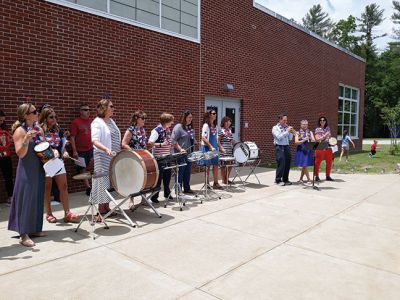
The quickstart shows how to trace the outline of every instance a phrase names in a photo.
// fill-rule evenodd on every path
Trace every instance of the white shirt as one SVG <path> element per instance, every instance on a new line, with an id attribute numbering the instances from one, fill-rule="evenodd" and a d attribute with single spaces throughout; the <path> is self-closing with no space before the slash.
<path id="1" fill-rule="evenodd" d="M 103 118 L 97 117 L 96 117 L 91 124 L 91 136 L 92 142 L 97 141 L 99 142 L 109 149 L 112 149 L 112 144 L 111 133 L 109 128 Z M 115 123 L 111 118 L 110 120 L 116 128 L 118 128 Z M 118 129 L 119 136 L 119 140 L 121 140 L 121 134 L 119 130 Z M 101 151 L 102 150 L 98 149 L 94 144 L 94 148 Z"/>

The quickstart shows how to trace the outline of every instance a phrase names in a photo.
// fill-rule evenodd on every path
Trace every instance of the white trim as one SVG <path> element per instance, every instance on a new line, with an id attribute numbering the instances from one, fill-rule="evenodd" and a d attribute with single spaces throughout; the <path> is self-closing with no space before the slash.
<path id="1" fill-rule="evenodd" d="M 355 136 L 351 136 L 350 132 L 349 134 L 350 138 L 355 139 L 359 139 L 358 133 L 359 127 L 359 123 L 360 103 L 360 89 L 352 86 L 339 83 L 339 87 L 343 87 L 343 92 L 345 96 L 345 89 L 348 88 L 352 90 L 357 90 L 357 99 L 352 99 L 352 91 L 349 98 L 342 96 L 339 95 L 338 98 L 339 100 L 344 101 L 344 100 L 357 103 L 356 121 L 355 124 L 352 124 L 350 120 L 350 124 L 347 124 L 348 127 L 351 123 L 351 125 L 356 125 L 356 131 L 357 135 Z M 354 114 L 350 109 L 350 112 L 344 111 L 344 107 L 343 105 L 343 110 L 341 111 L 338 110 L 338 114 L 340 111 L 343 115 L 345 112 L 351 116 L 353 114 Z M 340 140 L 343 138 L 338 136 L 338 139 Z"/>
<path id="2" fill-rule="evenodd" d="M 324 38 L 317 34 L 298 24 L 284 17 L 256 2 L 256 0 L 253 0 L 253 6 L 258 9 L 280 20 L 285 23 L 294 27 L 323 42 L 359 60 L 365 63 L 366 61 L 365 59 L 340 46 Z"/>
<path id="3" fill-rule="evenodd" d="M 198 25 L 198 39 L 194 38 L 174 32 L 169 31 L 165 29 L 161 28 L 161 22 L 160 27 L 156 27 L 143 23 L 118 16 L 87 7 L 77 4 L 62 0 L 44 0 L 44 1 L 56 4 L 74 9 L 109 19 L 132 25 L 146 29 L 169 35 L 175 37 L 196 43 L 200 43 L 200 28 Z M 199 1 L 198 10 L 200 14 L 200 1 Z M 200 23 L 200 15 L 198 17 L 198 23 Z M 109 10 L 109 3 L 108 5 L 108 12 Z"/>

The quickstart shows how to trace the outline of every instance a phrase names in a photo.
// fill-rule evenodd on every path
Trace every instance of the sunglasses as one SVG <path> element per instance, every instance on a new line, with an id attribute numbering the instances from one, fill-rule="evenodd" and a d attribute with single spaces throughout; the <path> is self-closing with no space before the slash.
<path id="1" fill-rule="evenodd" d="M 114 106 L 113 105 L 109 105 L 109 108 L 114 108 Z"/>
<path id="2" fill-rule="evenodd" d="M 49 119 L 56 119 L 58 117 L 54 116 L 48 116 Z"/>
<path id="3" fill-rule="evenodd" d="M 320 119 L 320 121 L 322 121 L 326 122 L 326 119 Z"/>
<path id="4" fill-rule="evenodd" d="M 216 113 L 214 112 L 212 112 L 211 115 L 216 115 Z"/>
<path id="5" fill-rule="evenodd" d="M 81 111 L 89 111 L 91 109 L 81 109 Z"/>
<path id="6" fill-rule="evenodd" d="M 35 110 L 29 112 L 28 115 L 32 114 L 37 115 L 38 113 L 38 112 L 35 108 Z"/>

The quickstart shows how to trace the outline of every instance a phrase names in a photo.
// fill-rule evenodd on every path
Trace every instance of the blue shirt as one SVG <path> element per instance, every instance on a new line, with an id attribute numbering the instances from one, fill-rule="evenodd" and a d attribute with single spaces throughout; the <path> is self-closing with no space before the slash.
<path id="1" fill-rule="evenodd" d="M 349 141 L 351 140 L 349 136 L 350 135 L 346 135 L 344 139 L 342 141 L 342 145 L 349 146 Z"/>
<path id="2" fill-rule="evenodd" d="M 273 127 L 272 130 L 272 134 L 274 138 L 274 144 L 277 145 L 289 145 L 289 141 L 292 140 L 293 136 L 293 134 L 288 131 L 284 128 L 278 123 L 278 124 Z"/>

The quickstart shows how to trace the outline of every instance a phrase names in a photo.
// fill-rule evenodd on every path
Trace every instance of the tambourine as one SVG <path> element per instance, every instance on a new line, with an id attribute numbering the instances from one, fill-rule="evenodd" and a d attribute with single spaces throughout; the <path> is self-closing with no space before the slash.
<path id="1" fill-rule="evenodd" d="M 328 142 L 330 146 L 334 146 L 337 145 L 337 139 L 333 137 L 329 138 Z"/>

